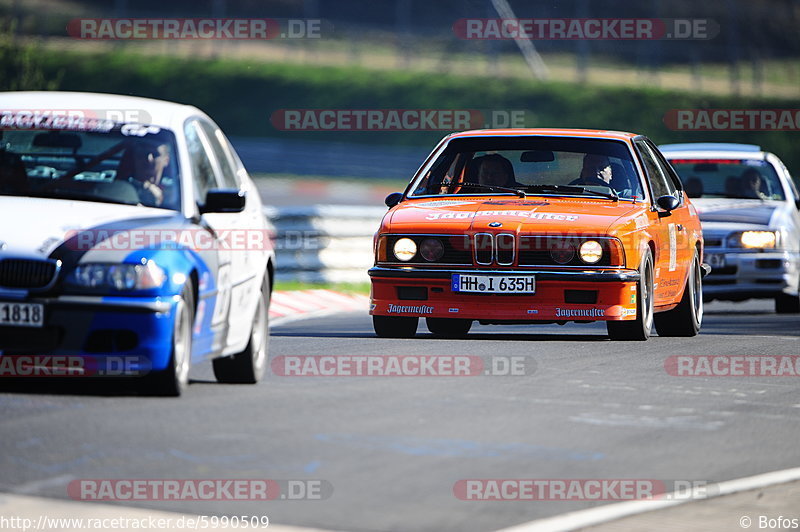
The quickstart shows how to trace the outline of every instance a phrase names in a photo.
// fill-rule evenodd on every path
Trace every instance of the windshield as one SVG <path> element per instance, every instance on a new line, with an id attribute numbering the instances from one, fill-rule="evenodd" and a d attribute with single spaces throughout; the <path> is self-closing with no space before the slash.
<path id="1" fill-rule="evenodd" d="M 534 136 L 518 137 L 477 137 L 453 139 L 412 187 L 411 196 L 454 194 L 506 194 L 518 191 L 540 195 L 595 195 L 607 197 L 643 198 L 642 187 L 628 148 L 624 142 L 614 140 Z"/>
<path id="2" fill-rule="evenodd" d="M 692 158 L 694 159 L 674 159 L 670 162 L 680 176 L 687 194 L 692 198 L 713 197 L 784 200 L 785 196 L 779 179 L 772 165 L 766 161 L 755 160 Z"/>
<path id="3" fill-rule="evenodd" d="M 72 129 L 32 129 L 27 122 L 7 113 L 3 113 L 0 132 L 0 195 L 40 197 L 147 206 L 180 211 L 180 187 L 174 133 L 157 127 L 134 124 L 119 124 L 105 120 L 81 121 L 63 121 L 58 124 Z"/>

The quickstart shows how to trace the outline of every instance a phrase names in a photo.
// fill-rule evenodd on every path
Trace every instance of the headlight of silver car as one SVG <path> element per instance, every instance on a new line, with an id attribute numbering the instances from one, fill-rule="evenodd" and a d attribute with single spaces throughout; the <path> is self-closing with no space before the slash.
<path id="1" fill-rule="evenodd" d="M 166 279 L 166 273 L 154 261 L 150 260 L 139 264 L 120 264 L 90 263 L 78 265 L 68 279 L 68 283 L 75 287 L 99 290 L 108 289 L 120 291 L 144 290 L 162 287 Z"/>
<path id="2" fill-rule="evenodd" d="M 773 231 L 746 231 L 737 234 L 733 240 L 734 242 L 738 241 L 738 243 L 742 248 L 753 249 L 774 249 L 779 247 L 779 235 Z"/>

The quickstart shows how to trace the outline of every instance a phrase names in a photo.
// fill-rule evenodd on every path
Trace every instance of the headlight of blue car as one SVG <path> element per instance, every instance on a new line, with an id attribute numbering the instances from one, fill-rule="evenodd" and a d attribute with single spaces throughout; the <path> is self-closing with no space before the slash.
<path id="1" fill-rule="evenodd" d="M 68 278 L 67 282 L 71 287 L 95 290 L 111 290 L 122 291 L 147 290 L 162 287 L 167 278 L 165 272 L 154 261 L 150 260 L 140 264 L 122 264 L 90 263 L 78 265 Z"/>

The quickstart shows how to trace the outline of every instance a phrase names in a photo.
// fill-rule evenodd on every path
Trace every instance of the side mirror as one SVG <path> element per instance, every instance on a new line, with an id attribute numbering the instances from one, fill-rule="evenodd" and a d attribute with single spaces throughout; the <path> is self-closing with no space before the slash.
<path id="1" fill-rule="evenodd" d="M 403 197 L 403 193 L 395 192 L 388 195 L 385 199 L 385 203 L 387 207 L 391 208 L 400 203 Z"/>
<path id="2" fill-rule="evenodd" d="M 246 192 L 235 189 L 210 189 L 207 193 L 204 204 L 200 208 L 201 214 L 210 213 L 238 213 L 244 210 L 246 202 Z"/>
<path id="3" fill-rule="evenodd" d="M 669 195 L 665 195 L 657 198 L 656 202 L 657 206 L 661 208 L 664 212 L 659 212 L 659 217 L 665 217 L 671 215 L 671 211 L 677 208 L 680 203 L 679 199 L 674 196 Z"/>

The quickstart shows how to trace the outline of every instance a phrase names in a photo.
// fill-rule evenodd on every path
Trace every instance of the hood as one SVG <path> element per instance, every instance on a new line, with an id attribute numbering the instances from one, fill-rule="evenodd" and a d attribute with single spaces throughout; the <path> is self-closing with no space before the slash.
<path id="1" fill-rule="evenodd" d="M 621 217 L 638 213 L 644 205 L 627 202 L 598 199 L 539 197 L 516 198 L 503 197 L 499 198 L 465 199 L 424 199 L 405 201 L 393 209 L 388 228 L 393 232 L 419 232 L 432 233 L 440 230 L 445 233 L 474 231 L 486 229 L 503 230 L 518 232 L 562 231 L 576 229 L 605 234 L 613 223 Z M 503 224 L 493 227 L 488 224 Z"/>
<path id="2" fill-rule="evenodd" d="M 137 206 L 43 198 L 0 196 L 0 242 L 5 244 L 0 251 L 0 255 L 39 258 L 46 258 L 62 244 L 71 233 L 92 228 L 109 227 L 116 229 L 124 228 L 128 229 L 153 223 L 163 223 L 183 216 L 174 211 Z"/>
<path id="3" fill-rule="evenodd" d="M 699 198 L 692 201 L 699 213 L 701 222 L 724 222 L 745 225 L 760 225 L 769 226 L 775 210 L 781 206 L 782 202 L 744 199 L 711 198 L 707 199 Z"/>

